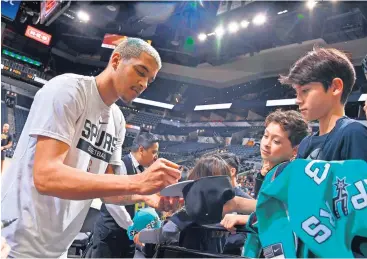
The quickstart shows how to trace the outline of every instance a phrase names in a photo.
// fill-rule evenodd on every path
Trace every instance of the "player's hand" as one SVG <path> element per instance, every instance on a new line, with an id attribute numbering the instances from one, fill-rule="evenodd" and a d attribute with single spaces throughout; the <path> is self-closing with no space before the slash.
<path id="1" fill-rule="evenodd" d="M 233 234 L 236 233 L 236 228 L 233 226 L 237 225 L 237 215 L 233 214 L 226 214 L 220 223 L 220 224 Z"/>
<path id="2" fill-rule="evenodd" d="M 9 253 L 11 249 L 11 248 L 7 243 L 5 239 L 6 238 L 1 237 L 1 258 L 7 258 Z"/>
<path id="3" fill-rule="evenodd" d="M 154 195 L 149 195 L 145 196 L 145 202 L 148 206 L 156 209 L 160 211 L 166 211 L 164 212 L 174 211 L 178 210 L 180 207 L 184 202 L 183 198 L 175 197 L 167 197 L 161 196 L 157 194 L 152 194 Z"/>
<path id="4" fill-rule="evenodd" d="M 220 224 L 233 234 L 237 233 L 236 232 L 236 230 L 235 226 L 238 225 L 244 225 L 247 223 L 248 217 L 247 215 L 246 215 L 227 214 L 226 214 L 222 220 Z"/>
<path id="5" fill-rule="evenodd" d="M 161 158 L 156 160 L 153 164 L 142 173 L 134 175 L 137 186 L 137 194 L 145 195 L 154 194 L 159 192 L 167 186 L 177 183 L 181 176 L 181 171 L 179 170 L 180 166 L 166 159 Z"/>

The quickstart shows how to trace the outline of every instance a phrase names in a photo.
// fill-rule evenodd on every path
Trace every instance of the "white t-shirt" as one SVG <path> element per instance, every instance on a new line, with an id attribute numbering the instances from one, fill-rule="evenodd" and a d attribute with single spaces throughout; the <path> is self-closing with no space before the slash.
<path id="1" fill-rule="evenodd" d="M 53 258 L 63 256 L 80 230 L 93 200 L 72 201 L 40 194 L 35 188 L 33 178 L 33 168 L 36 142 L 39 135 L 45 136 L 59 140 L 71 146 L 65 160 L 66 165 L 96 174 L 104 174 L 108 164 L 121 165 L 121 150 L 126 130 L 124 117 L 118 106 L 114 104 L 109 107 L 103 102 L 99 94 L 94 77 L 88 77 L 71 74 L 66 74 L 56 77 L 49 81 L 36 95 L 27 120 L 15 151 L 12 162 L 2 180 L 2 200 L 1 219 L 19 218 L 13 224 L 1 231 L 12 249 L 10 256 L 15 257 L 44 257 Z"/>

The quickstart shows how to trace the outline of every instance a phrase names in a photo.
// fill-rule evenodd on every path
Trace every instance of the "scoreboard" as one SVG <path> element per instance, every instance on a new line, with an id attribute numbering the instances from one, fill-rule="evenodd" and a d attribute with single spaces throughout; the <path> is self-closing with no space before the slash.
<path id="1" fill-rule="evenodd" d="M 42 2 L 41 0 L 40 15 L 40 24 L 45 24 L 46 26 L 50 25 L 53 21 L 68 9 L 70 5 L 71 1 L 72 0 L 43 0 Z"/>

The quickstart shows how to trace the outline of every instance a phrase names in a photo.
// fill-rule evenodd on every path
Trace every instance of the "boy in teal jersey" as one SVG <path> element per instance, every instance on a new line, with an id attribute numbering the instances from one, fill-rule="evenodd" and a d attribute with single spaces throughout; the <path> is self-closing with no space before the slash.
<path id="1" fill-rule="evenodd" d="M 303 138 L 309 134 L 309 128 L 307 123 L 305 122 L 300 113 L 292 110 L 285 111 L 277 110 L 268 115 L 265 120 L 265 130 L 260 145 L 261 155 L 263 162 L 263 167 L 256 177 L 255 182 L 255 195 L 257 196 L 259 190 L 266 175 L 272 168 L 281 163 L 295 158 L 297 153 L 298 147 Z M 245 225 L 249 216 L 244 215 L 226 214 L 221 223 L 224 227 L 233 232 L 235 225 Z"/>
<path id="2" fill-rule="evenodd" d="M 271 170 L 266 177 L 259 195 L 256 210 L 256 215 L 252 215 L 247 225 L 252 229 L 256 228 L 261 245 L 254 244 L 253 240 L 248 240 L 245 249 L 246 255 L 260 255 L 259 247 L 263 249 L 264 256 L 268 258 L 283 257 L 289 258 L 302 257 L 367 257 L 367 251 L 367 170 L 367 163 L 361 160 L 355 160 L 327 162 L 323 161 L 296 160 L 289 163 L 282 164 Z M 358 170 L 358 174 L 352 173 Z"/>

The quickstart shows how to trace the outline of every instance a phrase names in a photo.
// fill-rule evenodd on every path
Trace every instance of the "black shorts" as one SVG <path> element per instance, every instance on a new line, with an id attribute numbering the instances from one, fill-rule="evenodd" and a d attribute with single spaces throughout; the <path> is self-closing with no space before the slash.
<path id="1" fill-rule="evenodd" d="M 1 160 L 4 161 L 5 159 L 5 152 L 3 151 L 1 151 Z"/>

